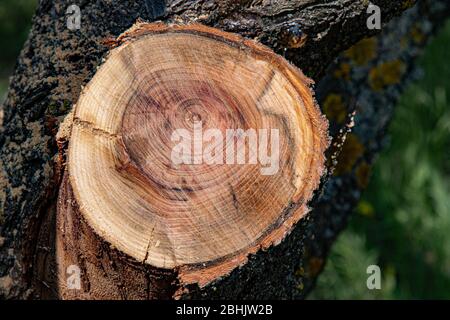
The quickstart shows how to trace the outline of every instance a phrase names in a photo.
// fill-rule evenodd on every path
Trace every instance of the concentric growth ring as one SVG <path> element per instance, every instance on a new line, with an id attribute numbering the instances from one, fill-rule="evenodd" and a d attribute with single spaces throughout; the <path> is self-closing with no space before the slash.
<path id="1" fill-rule="evenodd" d="M 241 262 L 250 253 L 278 242 L 307 211 L 306 204 L 317 187 L 323 170 L 324 152 L 328 142 L 326 133 L 327 125 L 314 101 L 307 78 L 283 59 L 261 45 L 201 25 L 167 26 L 158 24 L 143 26 L 110 53 L 82 94 L 76 108 L 69 149 L 69 178 L 82 215 L 97 234 L 114 247 L 137 260 L 156 267 L 166 269 L 185 266 L 199 268 L 225 263 L 231 268 Z M 239 151 L 245 153 L 244 161 L 237 161 Z M 177 150 L 186 151 L 174 160 Z M 179 147 L 182 141 L 192 149 Z M 265 172 L 271 165 L 274 170 Z"/>

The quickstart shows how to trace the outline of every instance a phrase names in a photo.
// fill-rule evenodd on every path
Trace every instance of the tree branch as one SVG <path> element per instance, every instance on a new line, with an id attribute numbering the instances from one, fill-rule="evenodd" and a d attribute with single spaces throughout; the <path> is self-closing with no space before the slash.
<path id="1" fill-rule="evenodd" d="M 58 145 L 55 135 L 61 122 L 77 100 L 82 86 L 90 80 L 109 48 L 103 44 L 107 38 L 116 37 L 140 18 L 151 21 L 159 19 L 169 22 L 182 21 L 195 21 L 261 41 L 292 61 L 315 80 L 319 80 L 332 60 L 341 52 L 364 37 L 375 33 L 366 27 L 368 1 L 335 0 L 330 2 L 301 0 L 293 1 L 167 1 L 163 15 L 162 2 L 124 1 L 110 3 L 80 1 L 83 22 L 79 31 L 71 31 L 66 28 L 65 10 L 73 1 L 41 1 L 35 16 L 29 38 L 19 58 L 4 107 L 4 121 L 0 143 L 0 159 L 1 163 L 0 182 L 2 189 L 0 196 L 1 216 L 0 281 L 1 293 L 4 297 L 51 296 L 52 292 L 32 292 L 34 281 L 44 283 L 51 282 L 53 266 L 47 245 L 36 247 L 36 243 L 54 242 L 50 231 L 55 212 L 55 199 L 61 179 L 61 160 L 57 148 L 64 149 L 64 145 Z M 303 297 L 309 289 L 322 265 L 326 252 L 337 233 L 344 225 L 349 211 L 358 198 L 361 187 L 350 172 L 344 172 L 347 176 L 332 179 L 312 216 L 314 220 L 304 219 L 280 245 L 251 256 L 245 266 L 232 272 L 227 278 L 201 290 L 194 286 L 190 288 L 190 297 L 280 298 Z M 366 162 L 370 163 L 379 146 L 372 147 L 372 142 L 381 135 L 391 112 L 361 113 L 366 117 L 358 119 L 356 133 L 363 132 L 365 138 L 358 144 L 369 145 Z M 415 1 L 381 1 L 372 1 L 381 7 L 384 23 L 405 10 Z M 448 13 L 445 1 L 424 2 L 432 9 L 427 16 L 431 24 L 435 24 L 434 16 Z M 387 89 L 370 97 L 375 101 L 395 101 Z M 360 152 L 349 169 L 355 171 L 355 164 L 363 172 Z M 373 106 L 362 93 L 358 106 Z M 387 58 L 383 54 L 369 62 L 375 65 Z M 353 68 L 350 78 L 359 82 L 357 68 Z M 389 43 L 379 45 L 380 53 L 389 48 Z M 373 92 L 370 82 L 362 92 Z M 418 16 L 398 20 L 399 25 Z M 42 265 L 47 266 L 46 274 L 39 274 Z M 326 102 L 326 94 L 321 94 L 322 105 Z M 310 236 L 302 242 L 306 231 Z M 339 120 L 336 128 L 343 128 Z M 432 34 L 428 29 L 423 36 Z"/>

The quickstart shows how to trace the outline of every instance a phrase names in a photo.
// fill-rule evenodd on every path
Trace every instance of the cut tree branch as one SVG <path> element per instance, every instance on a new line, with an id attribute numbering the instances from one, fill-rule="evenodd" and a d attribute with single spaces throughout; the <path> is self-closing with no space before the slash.
<path id="1" fill-rule="evenodd" d="M 167 1 L 163 7 L 162 1 L 151 2 L 145 1 L 80 2 L 82 17 L 81 30 L 71 31 L 66 28 L 65 10 L 74 1 L 41 1 L 33 22 L 32 30 L 19 59 L 4 108 L 0 158 L 2 165 L 0 180 L 2 191 L 0 195 L 2 214 L 0 260 L 0 284 L 2 296 L 9 298 L 40 297 L 62 297 L 58 285 L 58 266 L 55 259 L 55 252 L 64 241 L 55 241 L 58 207 L 56 195 L 67 192 L 61 199 L 71 199 L 67 181 L 63 179 L 67 142 L 63 139 L 58 140 L 56 134 L 63 120 L 80 97 L 81 87 L 90 81 L 109 50 L 105 43 L 123 33 L 139 18 L 150 21 L 159 20 L 176 23 L 196 22 L 259 41 L 286 57 L 316 81 L 324 75 L 328 66 L 340 53 L 366 36 L 373 35 L 374 31 L 366 27 L 368 1 L 335 0 L 327 2 L 310 0 L 260 1 Z M 279 245 L 249 255 L 246 263 L 221 279 L 202 287 L 194 283 L 187 286 L 181 298 L 283 298 L 302 297 L 313 282 L 322 265 L 311 261 L 323 260 L 330 243 L 342 226 L 357 197 L 347 193 L 347 184 L 335 179 L 325 188 L 325 197 L 309 204 L 319 208 L 313 212 L 313 222 L 304 218 Z M 388 1 L 371 1 L 380 6 L 384 23 L 413 5 L 415 1 Z M 175 293 L 172 287 L 158 284 L 147 277 L 143 280 L 147 297 L 170 297 Z M 118 280 L 114 283 L 121 298 L 135 297 L 135 286 L 128 287 L 121 282 L 124 270 L 118 269 L 110 275 Z M 115 254 L 113 250 L 100 245 L 94 253 L 100 263 L 118 260 L 105 255 Z M 437 12 L 446 12 L 447 8 L 445 1 L 426 2 Z M 373 125 L 381 124 L 380 116 L 373 115 Z M 90 283 L 85 276 L 83 287 L 89 291 Z M 376 126 L 375 136 L 380 136 L 382 131 Z M 337 225 L 329 233 L 329 223 Z M 368 157 L 372 157 L 377 151 L 371 151 Z M 81 256 L 81 263 L 89 261 Z M 429 14 L 430 23 L 436 23 Z M 383 119 L 382 126 L 386 124 L 387 119 Z M 309 274 L 305 276 L 306 264 Z M 340 209 L 332 214 L 334 208 Z"/>

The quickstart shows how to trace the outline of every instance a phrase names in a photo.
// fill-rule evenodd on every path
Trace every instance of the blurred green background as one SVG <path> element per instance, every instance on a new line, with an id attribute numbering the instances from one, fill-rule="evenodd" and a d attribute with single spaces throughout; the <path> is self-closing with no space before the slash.
<path id="1" fill-rule="evenodd" d="M 370 183 L 347 229 L 343 232 L 334 246 L 324 272 L 320 277 L 311 298 L 420 299 L 450 299 L 450 99 L 450 20 L 427 47 L 419 63 L 424 72 L 423 78 L 409 87 L 404 93 L 396 109 L 389 131 L 391 139 L 390 146 L 383 151 L 375 166 Z M 382 290 L 368 290 L 366 284 L 366 267 L 372 264 L 380 265 L 382 274 Z"/>
<path id="2" fill-rule="evenodd" d="M 26 38 L 31 25 L 31 18 L 37 4 L 37 0 L 1 0 L 0 5 L 0 102 L 3 101 L 5 91 L 7 90 L 9 78 L 12 72 L 17 56 L 21 49 Z"/>
<path id="3" fill-rule="evenodd" d="M 323 273 L 319 278 L 317 286 L 309 298 L 316 299 L 371 299 L 450 298 L 450 112 L 448 96 L 450 92 L 450 65 L 448 61 L 450 49 L 450 24 L 449 22 L 427 48 L 425 54 L 419 62 L 424 71 L 424 77 L 405 92 L 397 108 L 390 129 L 391 143 L 378 160 L 373 173 L 370 185 L 351 220 L 349 228 L 342 233 L 335 244 Z M 8 79 L 31 24 L 31 17 L 37 2 L 32 0 L 1 0 L 0 8 L 0 102 L 4 97 L 8 84 Z M 366 267 L 372 264 L 380 265 L 382 273 L 382 290 L 368 290 L 366 286 Z"/>

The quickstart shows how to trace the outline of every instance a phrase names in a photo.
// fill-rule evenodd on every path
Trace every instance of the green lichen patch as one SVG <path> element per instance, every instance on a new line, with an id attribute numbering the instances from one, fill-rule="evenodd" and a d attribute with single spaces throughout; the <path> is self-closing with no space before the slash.
<path id="1" fill-rule="evenodd" d="M 347 116 L 347 111 L 345 103 L 343 98 L 340 94 L 330 93 L 325 99 L 323 103 L 323 110 L 329 119 L 341 124 L 344 122 Z"/>
<path id="2" fill-rule="evenodd" d="M 374 91 L 380 91 L 388 86 L 400 83 L 400 82 L 405 71 L 405 67 L 404 63 L 399 60 L 395 60 L 382 63 L 370 70 L 368 80 L 371 87 Z"/>
<path id="3" fill-rule="evenodd" d="M 377 47 L 377 38 L 368 38 L 362 40 L 358 43 L 349 49 L 343 55 L 348 58 L 354 62 L 358 66 L 362 66 L 367 64 L 376 57 Z"/>

